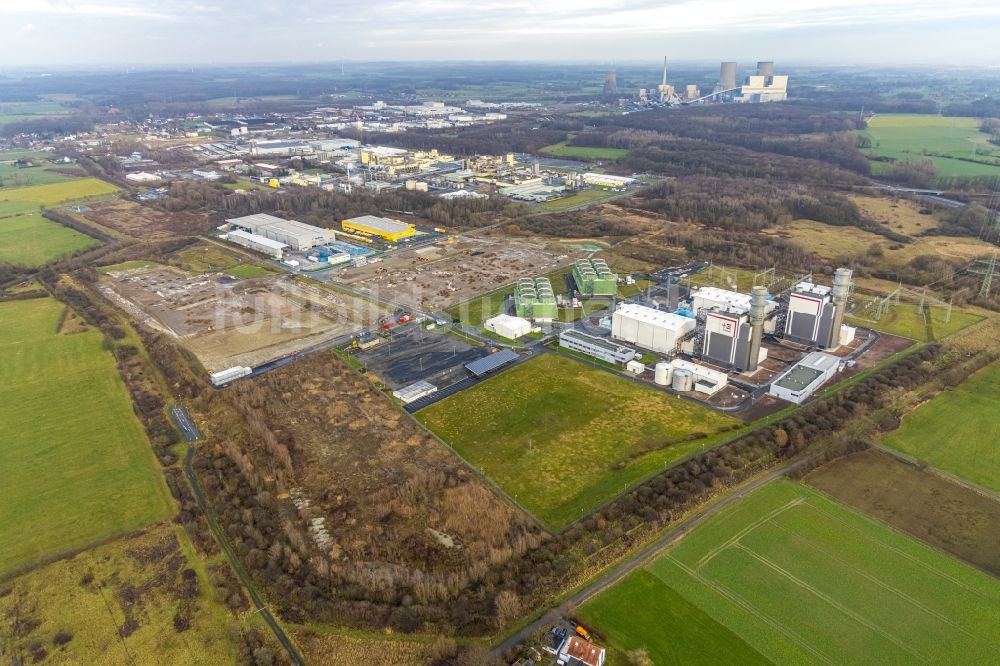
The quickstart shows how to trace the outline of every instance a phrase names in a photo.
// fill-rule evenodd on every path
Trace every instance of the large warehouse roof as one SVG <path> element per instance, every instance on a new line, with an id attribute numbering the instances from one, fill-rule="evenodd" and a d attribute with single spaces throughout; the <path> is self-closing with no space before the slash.
<path id="1" fill-rule="evenodd" d="M 396 234 L 409 230 L 412 226 L 389 218 L 380 217 L 371 215 L 364 215 L 357 217 L 348 219 L 347 222 L 362 226 L 388 234 Z"/>
<path id="2" fill-rule="evenodd" d="M 807 355 L 774 383 L 777 385 L 791 391 L 799 392 L 804 390 L 829 372 L 832 368 L 840 363 L 840 358 L 819 352 L 812 352 Z"/>
<path id="3" fill-rule="evenodd" d="M 677 331 L 691 323 L 692 319 L 673 313 L 669 313 L 642 305 L 627 303 L 619 307 L 614 314 L 668 329 L 673 331 Z"/>
<path id="4" fill-rule="evenodd" d="M 240 237 L 258 244 L 265 247 L 269 247 L 273 249 L 280 250 L 288 247 L 287 244 L 283 243 L 258 235 L 250 233 L 238 229 L 228 232 L 228 236 Z"/>

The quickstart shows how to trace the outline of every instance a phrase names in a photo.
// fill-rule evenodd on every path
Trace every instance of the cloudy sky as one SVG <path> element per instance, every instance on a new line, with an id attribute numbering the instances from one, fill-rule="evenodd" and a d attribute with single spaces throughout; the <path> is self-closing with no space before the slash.
<path id="1" fill-rule="evenodd" d="M 802 63 L 932 63 L 1000 65 L 1000 0 L 625 0 L 288 0 L 0 0 L 0 62 L 8 66 L 99 63 L 127 64 L 369 60 L 555 60 L 610 61 L 646 60 L 667 55 L 674 61 L 773 60 Z"/>

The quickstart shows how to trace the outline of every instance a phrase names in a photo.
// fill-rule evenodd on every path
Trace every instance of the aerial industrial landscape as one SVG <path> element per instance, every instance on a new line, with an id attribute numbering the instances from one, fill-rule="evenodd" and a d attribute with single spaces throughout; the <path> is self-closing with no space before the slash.
<path id="1" fill-rule="evenodd" d="M 423 2 L 420 11 L 480 36 L 468 59 L 264 58 L 219 31 L 218 60 L 163 55 L 154 36 L 138 66 L 77 40 L 76 54 L 36 55 L 69 16 L 112 42 L 206 25 L 250 27 L 220 2 L 146 9 L 130 0 L 101 0 L 90 6 L 0 9 L 22 27 L 0 27 L 10 47 L 0 80 L 0 539 L 0 664 L 282 664 L 647 666 L 651 664 L 991 664 L 1000 644 L 1000 77 L 967 59 L 926 67 L 906 32 L 885 64 L 821 64 L 780 29 L 736 39 L 709 20 L 675 36 L 700 56 L 677 59 L 611 20 L 645 21 L 635 8 L 607 7 L 607 33 L 628 57 L 510 60 L 486 54 L 495 36 Z M 536 7 L 540 30 L 553 40 L 597 29 Z M 258 6 L 294 53 L 309 30 Z M 525 25 L 489 12 L 514 45 Z M 971 2 L 987 23 L 1000 14 Z M 830 35 L 852 42 L 831 17 Z M 416 31 L 439 34 L 415 17 Z"/>

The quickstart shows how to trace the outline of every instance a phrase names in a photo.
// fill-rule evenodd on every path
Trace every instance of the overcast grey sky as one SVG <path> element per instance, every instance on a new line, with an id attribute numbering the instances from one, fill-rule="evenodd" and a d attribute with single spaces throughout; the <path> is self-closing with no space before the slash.
<path id="1" fill-rule="evenodd" d="M 516 0 L 469 2 L 455 0 L 0 0 L 0 62 L 5 65 L 187 63 L 370 60 L 556 60 L 617 61 L 654 59 L 666 55 L 675 61 L 772 59 L 786 62 L 956 64 L 1000 65 L 1000 0 L 663 0 Z"/>

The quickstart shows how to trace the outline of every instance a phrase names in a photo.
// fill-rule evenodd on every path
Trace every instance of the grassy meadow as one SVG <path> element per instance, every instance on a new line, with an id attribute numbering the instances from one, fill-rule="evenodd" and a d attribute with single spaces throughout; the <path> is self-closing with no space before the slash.
<path id="1" fill-rule="evenodd" d="M 0 262 L 6 262 L 18 266 L 36 267 L 72 255 L 100 244 L 97 240 L 45 218 L 39 213 L 31 212 L 24 214 L 0 218 Z"/>
<path id="2" fill-rule="evenodd" d="M 182 528 L 161 525 L 45 566 L 5 583 L 8 593 L 0 597 L 0 616 L 22 618 L 15 632 L 13 623 L 0 623 L 0 656 L 29 655 L 32 663 L 85 664 L 155 666 L 160 664 L 195 665 L 209 663 L 236 663 L 237 655 L 229 631 L 262 624 L 254 614 L 238 620 L 219 602 L 203 561 L 197 556 Z M 178 617 L 184 618 L 188 626 L 178 631 Z M 66 642 L 62 645 L 54 638 L 60 633 Z"/>
<path id="3" fill-rule="evenodd" d="M 118 187 L 93 177 L 86 177 L 54 183 L 0 190 L 0 204 L 7 202 L 15 203 L 30 202 L 40 206 L 50 206 L 75 200 L 111 194 L 117 192 Z"/>
<path id="4" fill-rule="evenodd" d="M 614 148 L 568 145 L 567 140 L 541 148 L 540 153 L 560 158 L 590 160 L 616 160 L 627 156 L 629 151 L 622 148 Z"/>
<path id="5" fill-rule="evenodd" d="M 171 514 L 172 502 L 144 432 L 133 411 L 130 398 L 118 374 L 114 359 L 103 347 L 101 333 L 91 329 L 70 333 L 57 332 L 65 306 L 51 298 L 0 303 L 0 421 L 5 429 L 0 445 L 0 469 L 4 470 L 4 500 L 0 505 L 0 574 L 58 554 L 73 551 L 100 540 L 148 525 Z"/>
<path id="6" fill-rule="evenodd" d="M 1000 394 L 1000 362 L 995 362 L 977 373 L 955 388 L 942 393 L 905 415 L 899 428 L 883 437 L 883 444 L 927 462 L 933 466 L 952 473 L 993 490 L 1000 491 L 1000 422 L 997 418 L 997 401 Z"/>
<path id="7" fill-rule="evenodd" d="M 434 404 L 416 414 L 420 420 L 549 527 L 559 529 L 618 494 L 635 481 L 719 439 L 718 433 L 740 423 L 736 419 L 686 400 L 642 386 L 602 370 L 554 353 L 547 353 Z"/>
<path id="8" fill-rule="evenodd" d="M 992 663 L 1000 646 L 1000 626 L 994 621 L 1000 611 L 1000 581 L 799 485 L 788 481 L 776 481 L 708 520 L 651 564 L 645 570 L 775 664 L 835 664 Z M 652 595 L 638 588 L 621 612 L 612 612 L 596 628 L 615 639 L 640 608 L 662 603 L 654 585 Z M 680 623 L 671 635 L 673 643 L 699 644 L 703 619 L 688 630 Z M 591 605 L 607 605 L 602 594 Z"/>

